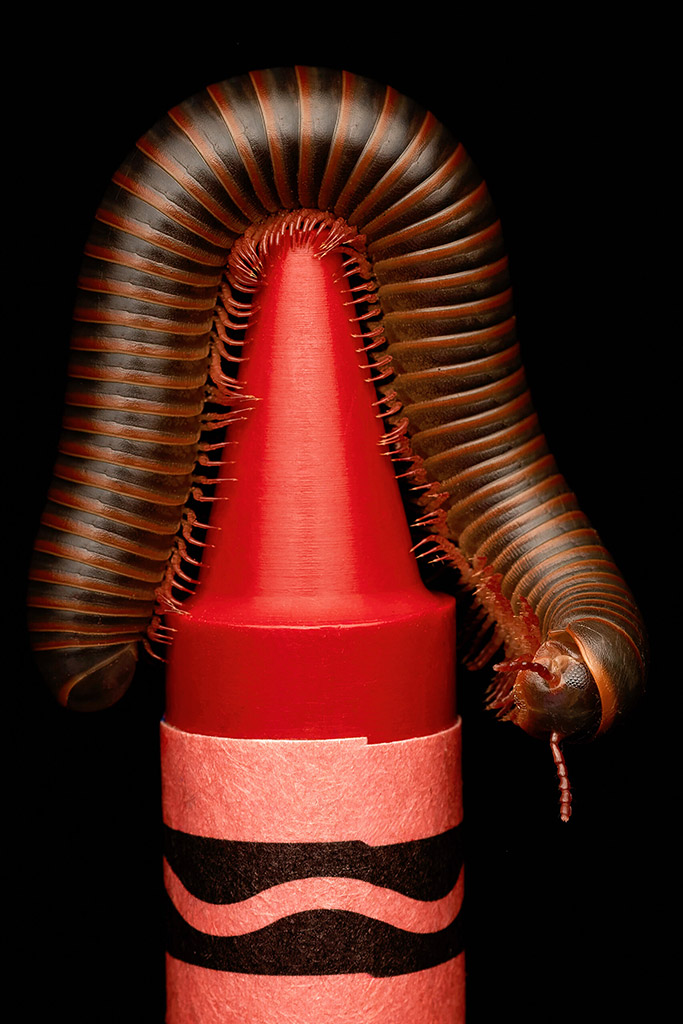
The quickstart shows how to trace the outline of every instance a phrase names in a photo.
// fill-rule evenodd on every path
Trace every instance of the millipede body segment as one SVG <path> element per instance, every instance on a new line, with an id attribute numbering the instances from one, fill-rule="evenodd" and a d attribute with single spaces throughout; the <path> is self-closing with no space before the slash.
<path id="1" fill-rule="evenodd" d="M 172 110 L 145 135 L 115 175 L 100 205 L 85 251 L 74 318 L 69 384 L 57 465 L 35 550 L 30 601 L 35 655 L 61 702 L 77 708 L 103 707 L 117 699 L 131 681 L 140 639 L 167 639 L 181 586 L 192 587 L 183 566 L 203 549 L 196 511 L 207 497 L 217 431 L 249 412 L 249 398 L 230 368 L 239 362 L 239 341 L 254 312 L 253 295 L 268 246 L 315 236 L 320 245 L 339 249 L 354 280 L 359 343 L 378 390 L 378 413 L 386 424 L 385 444 L 420 505 L 419 522 L 427 532 L 420 549 L 453 565 L 477 600 L 479 641 L 467 659 L 476 668 L 505 646 L 489 699 L 499 715 L 550 741 L 558 765 L 560 740 L 603 733 L 640 695 L 645 671 L 645 640 L 642 619 L 621 576 L 558 470 L 536 419 L 521 363 L 501 229 L 485 185 L 461 145 L 430 113 L 392 89 L 349 73 L 302 67 L 261 71 L 214 85 Z M 569 814 L 568 792 L 563 793 L 563 817 Z"/>

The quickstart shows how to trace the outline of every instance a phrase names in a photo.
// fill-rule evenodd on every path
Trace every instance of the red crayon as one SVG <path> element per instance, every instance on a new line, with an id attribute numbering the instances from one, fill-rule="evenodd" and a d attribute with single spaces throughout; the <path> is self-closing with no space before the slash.
<path id="1" fill-rule="evenodd" d="M 357 308 L 347 280 L 357 260 L 334 219 L 285 214 L 254 236 L 252 266 L 259 266 L 243 362 L 247 412 L 228 432 L 229 478 L 217 487 L 211 537 L 196 596 L 184 603 L 169 657 L 166 718 L 162 733 L 170 950 L 168 965 L 169 1021 L 278 1020 L 318 1021 L 367 1020 L 458 1020 L 463 1001 L 459 767 L 459 735 L 454 706 L 454 610 L 452 598 L 429 593 L 420 580 L 390 455 L 392 438 L 383 432 Z M 205 850 L 198 835 L 223 840 Z M 233 251 L 229 268 L 237 267 L 243 252 Z"/>

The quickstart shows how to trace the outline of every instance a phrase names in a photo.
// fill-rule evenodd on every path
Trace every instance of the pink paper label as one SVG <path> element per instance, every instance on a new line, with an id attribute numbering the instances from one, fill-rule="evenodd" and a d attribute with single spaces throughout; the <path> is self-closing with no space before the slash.
<path id="1" fill-rule="evenodd" d="M 238 740 L 189 734 L 162 723 L 163 800 L 166 844 L 164 871 L 168 896 L 168 1024 L 239 1024 L 314 1023 L 453 1024 L 464 1020 L 464 966 L 462 950 L 462 862 L 460 768 L 460 722 L 442 733 L 391 743 L 369 744 L 362 738 L 323 740 Z"/>

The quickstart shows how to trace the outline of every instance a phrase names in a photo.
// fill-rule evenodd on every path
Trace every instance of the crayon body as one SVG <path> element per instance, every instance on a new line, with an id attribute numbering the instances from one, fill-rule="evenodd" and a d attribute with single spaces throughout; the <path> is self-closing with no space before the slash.
<path id="1" fill-rule="evenodd" d="M 167 886 L 169 901 L 168 1019 L 173 1024 L 189 1021 L 450 1021 L 462 1019 L 463 989 L 459 728 L 454 705 L 454 611 L 452 598 L 428 592 L 420 578 L 391 458 L 386 457 L 375 391 L 360 364 L 358 326 L 341 256 L 301 238 L 276 249 L 253 301 L 260 311 L 246 333 L 243 369 L 252 407 L 228 432 L 226 479 L 216 490 L 210 542 L 197 593 L 184 604 L 169 660 L 166 719 L 162 727 Z"/>

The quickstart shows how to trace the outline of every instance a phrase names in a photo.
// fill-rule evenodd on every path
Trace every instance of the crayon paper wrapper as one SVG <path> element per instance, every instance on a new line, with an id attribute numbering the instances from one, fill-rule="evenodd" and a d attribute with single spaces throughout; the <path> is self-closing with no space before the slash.
<path id="1" fill-rule="evenodd" d="M 162 772 L 168 924 L 167 1023 L 174 1024 L 459 1024 L 464 1020 L 464 964 L 462 930 L 462 810 L 460 760 L 460 721 L 441 733 L 390 743 L 368 744 L 364 738 L 320 740 L 247 740 L 189 734 L 162 722 Z"/>

